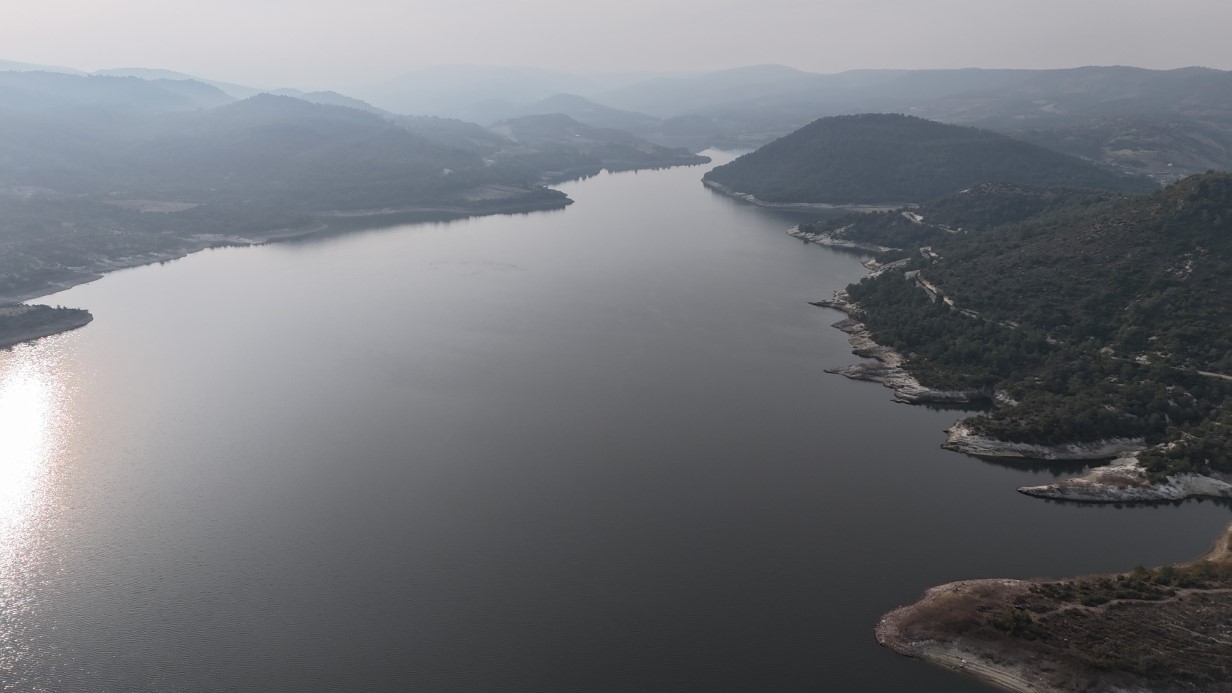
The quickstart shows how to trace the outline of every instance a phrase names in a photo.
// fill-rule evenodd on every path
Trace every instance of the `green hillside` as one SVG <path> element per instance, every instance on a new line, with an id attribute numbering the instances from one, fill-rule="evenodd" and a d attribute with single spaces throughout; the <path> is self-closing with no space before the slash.
<path id="1" fill-rule="evenodd" d="M 914 117 L 888 114 L 865 114 L 821 119 L 707 174 L 706 180 L 769 202 L 851 204 L 921 203 L 985 182 L 1101 189 L 1128 192 L 1147 192 L 1157 187 L 1148 180 L 1118 175 L 1076 158 L 988 131 L 938 123 Z"/>
<path id="2" fill-rule="evenodd" d="M 1203 468 L 1232 471 L 1232 448 L 1225 433 L 1232 416 L 1232 304 L 1232 174 L 1212 173 L 1190 177 L 1153 195 L 1051 210 L 1023 221 L 980 231 L 932 236 L 929 254 L 912 249 L 883 257 L 909 259 L 902 272 L 888 272 L 849 287 L 849 294 L 864 308 L 863 318 L 877 340 L 911 356 L 907 367 L 926 384 L 941 387 L 981 387 L 1002 392 L 1014 401 L 968 421 L 979 432 L 1006 440 L 1033 443 L 1083 442 L 1116 437 L 1143 438 L 1149 443 L 1176 442 L 1174 448 L 1145 455 L 1154 470 Z M 925 281 L 948 300 L 934 300 L 918 286 Z"/>

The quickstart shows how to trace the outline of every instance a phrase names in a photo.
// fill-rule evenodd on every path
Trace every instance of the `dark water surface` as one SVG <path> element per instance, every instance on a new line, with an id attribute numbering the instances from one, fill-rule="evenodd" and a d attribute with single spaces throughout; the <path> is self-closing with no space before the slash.
<path id="1" fill-rule="evenodd" d="M 247 691 L 982 691 L 981 685 L 879 649 L 871 633 L 879 616 L 938 582 L 974 577 L 1063 576 L 1190 559 L 1205 549 L 1232 516 L 1211 502 L 1129 509 L 1050 504 L 1018 495 L 1015 486 L 1051 479 L 1056 469 L 986 463 L 937 448 L 956 413 L 892 404 L 888 390 L 822 373 L 853 360 L 834 313 L 805 304 L 863 275 L 857 259 L 785 237 L 793 218 L 733 203 L 702 188 L 699 168 L 610 175 L 562 186 L 578 203 L 561 212 L 398 227 L 258 248 L 209 251 L 170 264 L 124 271 L 44 300 L 91 309 L 97 320 L 85 329 L 0 353 L 0 674 L 8 690 L 70 692 Z"/>

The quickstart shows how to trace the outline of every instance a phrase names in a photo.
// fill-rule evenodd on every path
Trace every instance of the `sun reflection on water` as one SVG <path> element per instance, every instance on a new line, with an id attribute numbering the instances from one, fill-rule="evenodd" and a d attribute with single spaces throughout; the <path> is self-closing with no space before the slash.
<path id="1" fill-rule="evenodd" d="M 46 358 L 39 358 L 41 349 L 34 348 L 21 351 L 0 362 L 0 545 L 6 548 L 13 534 L 19 532 L 29 522 L 32 508 L 38 501 L 50 460 L 65 424 L 58 415 L 62 407 L 63 389 Z"/>
<path id="2" fill-rule="evenodd" d="M 0 676 L 11 674 L 18 661 L 29 654 L 21 636 L 22 623 L 31 608 L 29 587 L 43 548 L 45 526 L 52 514 L 49 501 L 56 459 L 62 454 L 72 423 L 68 405 L 69 395 L 62 366 L 65 346 L 62 339 L 54 337 L 0 353 Z"/>

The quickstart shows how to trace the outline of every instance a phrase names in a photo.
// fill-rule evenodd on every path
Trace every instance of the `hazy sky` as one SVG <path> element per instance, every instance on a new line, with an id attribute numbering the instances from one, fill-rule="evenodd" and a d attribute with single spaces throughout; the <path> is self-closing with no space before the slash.
<path id="1" fill-rule="evenodd" d="M 170 68 L 211 78 L 275 86 L 341 86 L 379 80 L 422 65 L 459 63 L 524 65 L 580 71 L 680 71 L 776 62 L 823 73 L 866 67 L 1065 67 L 1089 64 L 1121 64 L 1163 68 L 1196 65 L 1232 69 L 1227 33 L 1232 26 L 1232 0 L 649 0 L 574 1 L 559 0 L 175 0 L 4 0 L 0 20 L 0 58 L 92 69 L 133 66 Z"/>

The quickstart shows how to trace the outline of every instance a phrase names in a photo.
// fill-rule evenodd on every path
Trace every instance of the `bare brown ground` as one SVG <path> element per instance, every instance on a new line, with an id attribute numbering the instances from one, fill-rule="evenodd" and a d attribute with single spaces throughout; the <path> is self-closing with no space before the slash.
<path id="1" fill-rule="evenodd" d="M 1199 588 L 1178 588 L 1173 595 L 1158 601 L 1117 599 L 1095 606 L 1040 595 L 1041 586 L 1064 584 L 1013 580 L 979 580 L 958 582 L 931 588 L 919 602 L 887 614 L 875 629 L 878 641 L 890 649 L 977 677 L 1012 691 L 1171 692 L 1232 692 L 1232 589 L 1226 577 L 1215 577 Z M 1205 557 L 1176 568 L 1226 576 L 1232 563 L 1232 526 Z M 991 624 L 994 616 L 1016 610 L 1032 615 L 1031 634 L 1014 635 Z M 1115 580 L 1115 576 L 1095 576 L 1081 581 Z"/>

